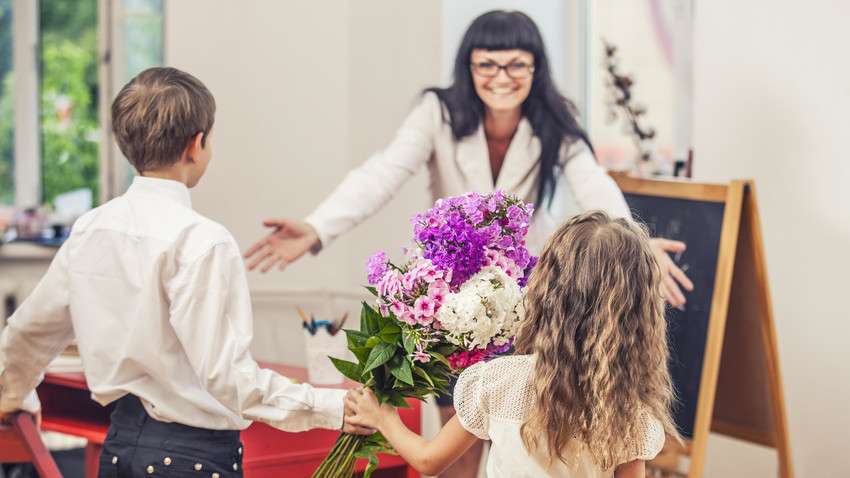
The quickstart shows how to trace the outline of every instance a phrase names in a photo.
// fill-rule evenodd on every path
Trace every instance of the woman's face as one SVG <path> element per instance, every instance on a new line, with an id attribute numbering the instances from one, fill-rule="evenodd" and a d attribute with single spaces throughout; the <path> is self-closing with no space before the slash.
<path id="1" fill-rule="evenodd" d="M 484 104 L 488 113 L 497 112 L 513 112 L 517 111 L 530 92 L 533 79 L 534 56 L 525 50 L 518 49 L 493 51 L 480 49 L 474 49 L 471 54 L 470 59 L 473 81 L 476 92 Z M 487 72 L 491 74 L 495 67 L 495 76 L 488 76 Z"/>

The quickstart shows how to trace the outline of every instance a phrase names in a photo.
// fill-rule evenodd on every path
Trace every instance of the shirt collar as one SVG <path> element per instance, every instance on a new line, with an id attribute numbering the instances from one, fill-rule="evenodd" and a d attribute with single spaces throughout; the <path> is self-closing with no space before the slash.
<path id="1" fill-rule="evenodd" d="M 165 179 L 139 176 L 135 176 L 131 185 L 126 192 L 127 195 L 150 196 L 163 197 L 174 201 L 188 208 L 192 208 L 190 193 L 186 185 L 178 181 Z"/>

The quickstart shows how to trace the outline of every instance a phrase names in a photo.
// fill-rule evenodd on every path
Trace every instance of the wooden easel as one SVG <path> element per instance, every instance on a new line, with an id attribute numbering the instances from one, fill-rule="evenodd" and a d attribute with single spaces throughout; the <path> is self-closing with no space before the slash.
<path id="1" fill-rule="evenodd" d="M 775 448 L 778 454 L 779 476 L 789 478 L 793 475 L 778 352 L 759 215 L 753 181 L 732 181 L 729 185 L 702 184 L 690 182 L 632 178 L 612 173 L 622 191 L 628 194 L 724 203 L 724 207 L 716 272 L 707 332 L 692 439 L 687 441 L 684 448 L 673 442 L 665 448 L 665 453 L 690 457 L 689 478 L 701 477 L 704 469 L 708 436 L 710 431 Z"/>

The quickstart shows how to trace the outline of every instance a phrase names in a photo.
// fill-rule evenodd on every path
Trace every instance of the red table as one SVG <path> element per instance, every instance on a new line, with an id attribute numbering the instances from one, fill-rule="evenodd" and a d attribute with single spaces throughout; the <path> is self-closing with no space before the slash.
<path id="1" fill-rule="evenodd" d="M 261 423 L 254 423 L 240 434 L 244 445 L 243 468 L 245 478 L 309 477 L 327 454 L 339 435 L 338 431 L 317 429 L 298 433 L 284 432 Z M 109 416 L 112 407 L 102 407 L 91 399 L 83 373 L 47 373 L 44 380 L 38 389 L 43 411 L 42 429 L 83 437 L 89 442 L 86 448 L 86 476 L 94 478 L 97 474 L 98 459 L 109 424 Z M 376 478 L 393 477 L 419 478 L 419 474 L 398 456 L 380 455 L 379 468 L 371 475 Z M 306 368 L 279 364 L 261 363 L 263 367 L 272 369 L 301 383 L 308 381 Z M 403 422 L 412 430 L 421 433 L 420 401 L 409 400 L 414 409 L 399 409 Z M 336 388 L 348 388 L 359 385 L 351 380 L 342 385 L 329 387 Z M 358 460 L 357 470 L 362 472 L 366 465 L 366 460 Z"/>

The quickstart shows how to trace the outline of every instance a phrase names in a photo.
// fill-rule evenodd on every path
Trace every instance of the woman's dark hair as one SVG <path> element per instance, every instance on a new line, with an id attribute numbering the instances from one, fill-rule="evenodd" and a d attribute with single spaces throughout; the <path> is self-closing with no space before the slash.
<path id="1" fill-rule="evenodd" d="M 518 49 L 531 53 L 534 57 L 534 70 L 531 91 L 522 105 L 522 113 L 529 121 L 535 135 L 541 143 L 540 166 L 540 182 L 536 204 L 542 205 L 544 200 L 551 201 L 555 189 L 559 150 L 564 141 L 582 140 L 590 147 L 590 140 L 575 118 L 575 105 L 558 92 L 553 82 L 549 63 L 539 30 L 531 18 L 521 12 L 497 10 L 485 13 L 475 19 L 466 32 L 459 48 L 455 63 L 452 85 L 447 88 L 430 88 L 425 91 L 435 92 L 449 113 L 448 122 L 451 126 L 454 138 L 458 141 L 475 133 L 484 116 L 484 104 L 475 91 L 470 68 L 470 55 L 475 48 L 492 51 Z"/>

